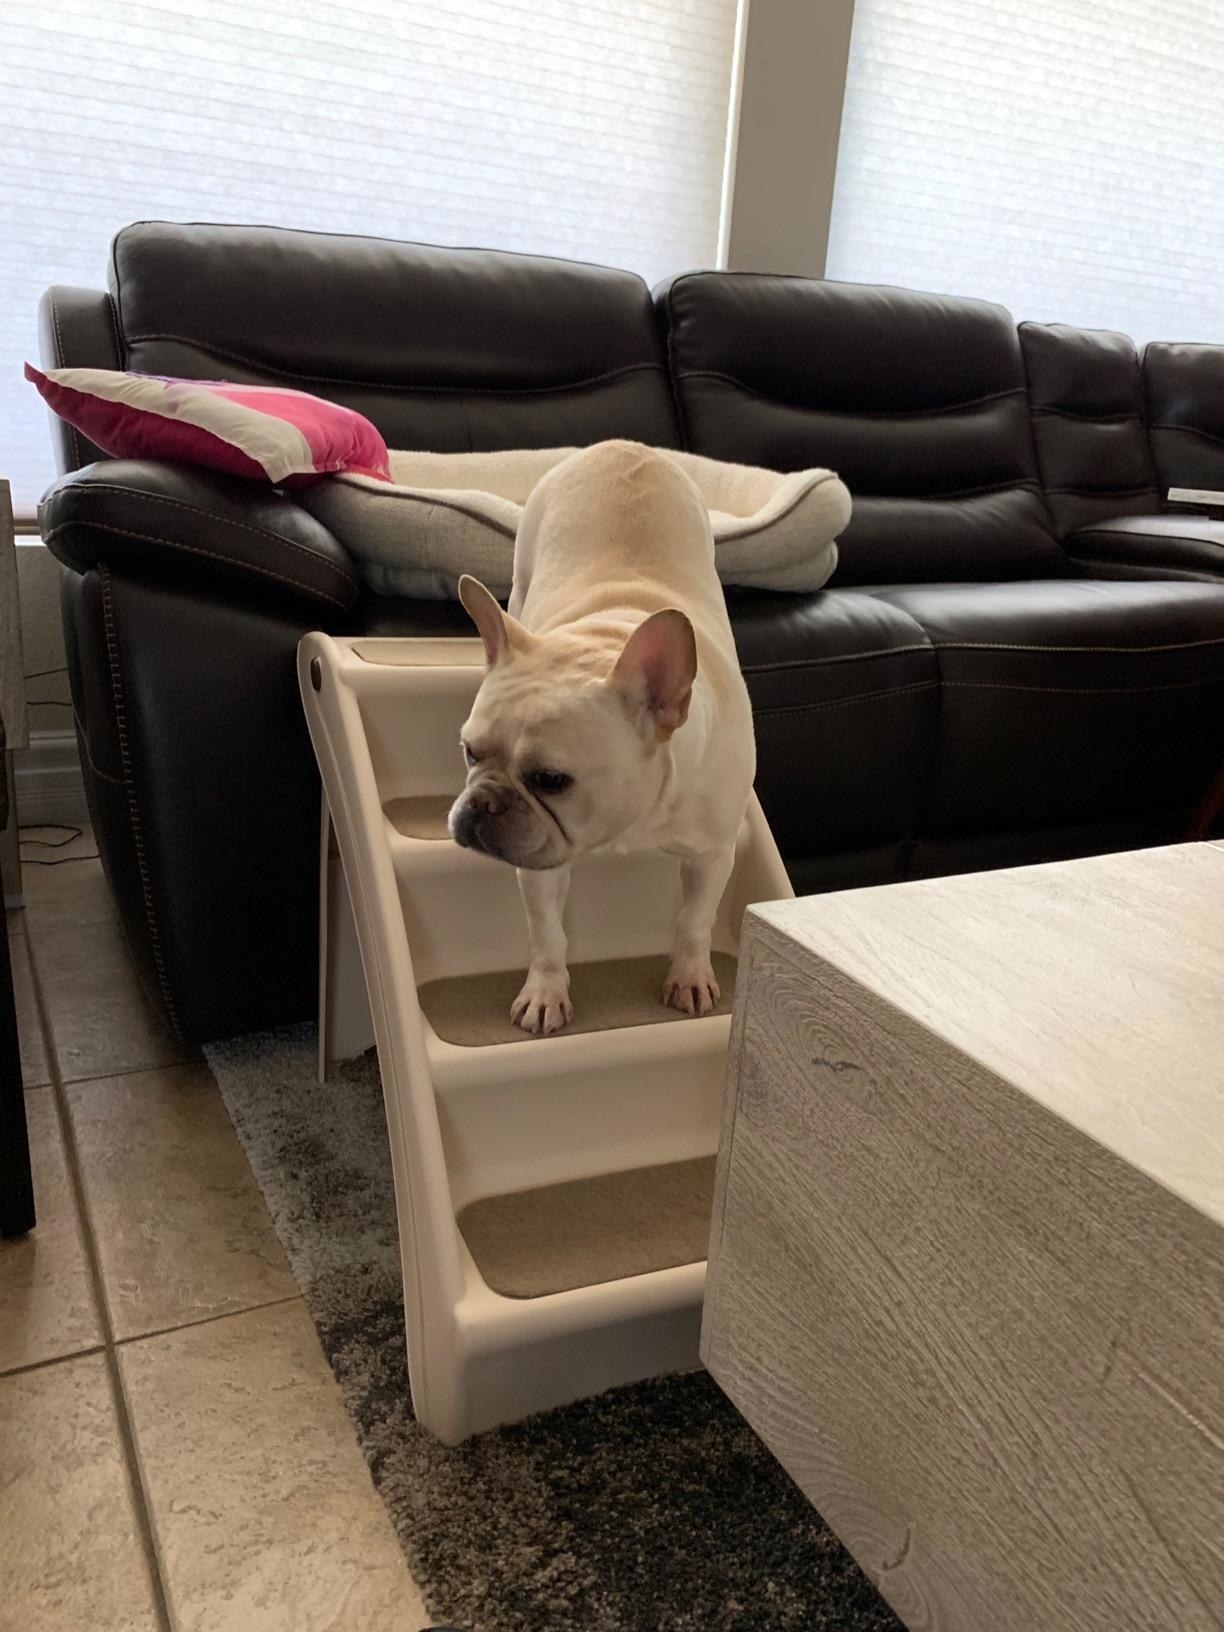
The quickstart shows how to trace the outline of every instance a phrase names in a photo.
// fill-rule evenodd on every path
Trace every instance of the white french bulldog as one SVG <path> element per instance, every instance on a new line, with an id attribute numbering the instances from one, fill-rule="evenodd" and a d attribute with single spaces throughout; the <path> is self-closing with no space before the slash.
<path id="1" fill-rule="evenodd" d="M 660 849 L 680 859 L 682 898 L 662 1000 L 688 1014 L 708 1014 L 721 998 L 711 961 L 711 933 L 753 782 L 755 757 L 751 712 L 717 572 L 708 510 L 693 480 L 674 463 L 645 445 L 614 440 L 574 453 L 539 481 L 527 502 L 516 540 L 513 586 L 508 615 L 480 582 L 465 575 L 458 591 L 482 638 L 489 667 L 461 736 L 469 776 L 449 815 L 454 841 L 516 866 L 527 918 L 531 963 L 510 1019 L 532 1034 L 551 1035 L 573 1018 L 562 917 L 573 860 L 589 851 Z"/>

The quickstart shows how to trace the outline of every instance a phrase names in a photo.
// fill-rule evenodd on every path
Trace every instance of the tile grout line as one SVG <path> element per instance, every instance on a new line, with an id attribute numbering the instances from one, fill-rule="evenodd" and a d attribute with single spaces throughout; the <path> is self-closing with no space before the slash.
<path id="1" fill-rule="evenodd" d="M 34 1361 L 26 1362 L 0 1370 L 0 1382 L 16 1377 L 72 1362 L 80 1359 L 93 1357 L 105 1353 L 104 1345 L 99 1343 Z"/>
<path id="2" fill-rule="evenodd" d="M 105 1070 L 91 1072 L 83 1076 L 60 1077 L 65 1088 L 84 1086 L 92 1083 L 123 1079 L 135 1075 L 190 1069 L 208 1068 L 204 1055 L 194 1059 L 182 1059 L 124 1067 L 117 1070 Z M 34 1086 L 51 1086 L 47 1084 Z"/>
<path id="3" fill-rule="evenodd" d="M 23 923 L 37 1013 L 46 1051 L 62 1144 L 76 1211 L 78 1227 L 103 1342 L 102 1347 L 134 1514 L 146 1565 L 159 1632 L 175 1632 L 172 1618 L 128 1403 L 119 1364 L 97 1246 L 88 1205 L 64 1082 L 60 1072 L 39 972 L 34 959 L 31 938 L 23 914 Z"/>
<path id="4" fill-rule="evenodd" d="M 192 1330 L 202 1326 L 225 1320 L 241 1319 L 246 1316 L 291 1303 L 305 1303 L 304 1294 L 299 1290 L 292 1294 L 202 1316 L 167 1326 L 134 1333 L 128 1336 L 113 1339 L 116 1350 L 152 1339 Z"/>

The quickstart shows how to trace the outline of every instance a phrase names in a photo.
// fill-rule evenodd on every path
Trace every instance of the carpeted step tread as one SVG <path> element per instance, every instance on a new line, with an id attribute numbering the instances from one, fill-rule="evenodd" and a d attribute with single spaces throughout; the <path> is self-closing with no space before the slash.
<path id="1" fill-rule="evenodd" d="M 668 967 L 668 957 L 647 957 L 585 962 L 571 965 L 571 996 L 576 1014 L 563 1035 L 583 1034 L 628 1027 L 687 1020 L 692 1018 L 663 1004 L 660 996 Z M 523 969 L 512 969 L 483 974 L 444 978 L 423 984 L 418 991 L 421 1008 L 439 1038 L 457 1046 L 476 1047 L 533 1041 L 529 1034 L 509 1021 L 510 1006 L 523 984 Z M 737 963 L 736 957 L 715 951 L 712 962 L 722 992 L 717 1014 L 730 1014 L 734 991 Z"/>
<path id="2" fill-rule="evenodd" d="M 713 1155 L 581 1179 L 478 1200 L 459 1211 L 458 1225 L 483 1278 L 493 1291 L 510 1298 L 527 1299 L 599 1284 L 705 1260 L 713 1199 L 715 1159 Z"/>
<path id="3" fill-rule="evenodd" d="M 388 801 L 383 807 L 385 816 L 398 833 L 406 837 L 422 840 L 439 841 L 449 839 L 447 818 L 457 794 L 405 797 Z"/>

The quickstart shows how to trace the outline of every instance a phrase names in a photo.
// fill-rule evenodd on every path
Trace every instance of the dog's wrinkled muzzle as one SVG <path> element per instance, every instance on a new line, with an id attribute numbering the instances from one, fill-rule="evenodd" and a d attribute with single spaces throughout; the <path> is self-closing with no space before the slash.
<path id="1" fill-rule="evenodd" d="M 540 815 L 517 787 L 498 781 L 484 780 L 465 790 L 449 812 L 448 825 L 452 839 L 461 846 L 521 868 L 546 868 L 558 865 L 562 857 L 555 854 L 554 836 L 545 826 Z"/>

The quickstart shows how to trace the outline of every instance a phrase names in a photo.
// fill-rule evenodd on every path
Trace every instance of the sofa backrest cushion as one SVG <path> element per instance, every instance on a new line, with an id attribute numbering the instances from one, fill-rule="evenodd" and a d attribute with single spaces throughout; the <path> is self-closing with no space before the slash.
<path id="1" fill-rule="evenodd" d="M 1067 569 L 1038 483 L 1019 346 L 1010 316 L 998 305 L 892 289 L 759 274 L 697 273 L 679 277 L 655 292 L 667 330 L 671 370 L 686 447 L 710 457 L 746 461 L 785 471 L 821 464 L 837 471 L 851 491 L 855 513 L 842 540 L 835 584 L 996 579 L 1058 575 Z"/>
<path id="2" fill-rule="evenodd" d="M 113 244 L 110 278 L 125 369 L 168 375 L 291 385 L 346 404 L 372 420 L 391 447 L 432 451 L 471 451 L 587 444 L 608 437 L 628 437 L 667 447 L 678 443 L 664 354 L 647 288 L 633 273 L 539 257 L 258 227 L 140 223 L 121 230 Z"/>
<path id="3" fill-rule="evenodd" d="M 1152 342 L 1146 346 L 1142 359 L 1150 442 L 1162 499 L 1171 486 L 1224 491 L 1224 345 Z"/>
<path id="4" fill-rule="evenodd" d="M 1150 513 L 1161 508 L 1147 439 L 1139 363 L 1132 340 L 1124 334 L 1027 322 L 1018 329 L 1027 377 L 1039 469 L 1047 500 L 1061 534 L 1120 515 Z"/>

